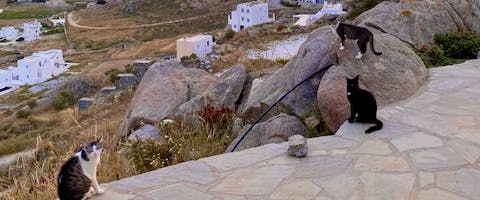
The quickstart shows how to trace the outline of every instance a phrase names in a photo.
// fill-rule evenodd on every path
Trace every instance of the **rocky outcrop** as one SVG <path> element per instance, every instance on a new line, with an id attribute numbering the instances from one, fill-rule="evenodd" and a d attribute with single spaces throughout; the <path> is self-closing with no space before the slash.
<path id="1" fill-rule="evenodd" d="M 132 129 L 134 130 L 139 127 L 142 123 L 153 123 L 162 120 L 175 113 L 179 106 L 186 102 L 196 95 L 204 93 L 209 85 L 217 79 L 203 70 L 187 68 L 176 62 L 171 63 L 157 64 L 152 65 L 143 78 L 138 87 L 130 104 L 126 115 L 117 132 L 117 139 L 128 135 Z"/>
<path id="2" fill-rule="evenodd" d="M 256 82 L 250 90 L 248 98 L 242 104 L 239 110 L 239 114 L 249 120 L 257 117 L 278 99 L 281 95 L 308 76 L 330 62 L 327 54 L 329 45 L 335 40 L 335 36 L 329 27 L 323 27 L 312 32 L 307 40 L 298 51 L 298 55 L 294 57 L 283 67 L 267 78 Z M 292 113 L 298 116 L 308 116 L 318 112 L 315 92 L 311 92 L 317 90 L 321 75 L 311 79 L 298 88 L 283 100 L 269 116 L 273 116 L 282 112 Z"/>
<path id="3" fill-rule="evenodd" d="M 290 136 L 297 135 L 297 134 L 301 135 L 306 136 L 307 132 L 307 128 L 305 126 L 297 117 L 282 113 L 274 117 L 273 117 L 262 123 L 257 124 L 251 131 L 244 139 L 237 148 L 236 151 L 253 147 L 259 146 L 270 143 L 275 143 L 286 142 Z M 227 151 L 231 151 L 242 135 L 249 129 L 250 125 L 246 125 L 240 132 L 237 137 L 228 148 Z"/>
<path id="4" fill-rule="evenodd" d="M 237 65 L 223 72 L 218 75 L 218 81 L 209 86 L 203 94 L 196 96 L 187 102 L 181 105 L 176 113 L 174 114 L 175 118 L 179 118 L 190 122 L 194 124 L 198 121 L 198 113 L 202 111 L 207 106 L 211 106 L 215 109 L 223 108 L 227 108 L 232 111 L 236 109 L 236 104 L 243 89 L 243 86 L 246 80 L 247 76 L 244 66 L 240 65 Z"/>
<path id="5" fill-rule="evenodd" d="M 332 61 L 337 65 L 329 69 L 323 77 L 317 92 L 317 99 L 322 118 L 331 131 L 336 131 L 339 127 L 348 117 L 350 112 L 346 94 L 346 77 L 352 78 L 358 74 L 360 77 L 360 87 L 368 90 L 372 92 L 380 106 L 406 99 L 412 95 L 424 84 L 428 77 L 428 72 L 422 61 L 409 47 L 409 46 L 398 39 L 388 34 L 383 33 L 379 34 L 375 34 L 375 47 L 377 51 L 384 52 L 379 56 L 374 55 L 369 49 L 362 59 L 356 59 L 355 56 L 358 50 L 357 45 L 351 40 L 346 42 L 346 46 L 344 51 L 339 50 L 339 40 L 329 49 Z"/>
<path id="6" fill-rule="evenodd" d="M 148 124 L 144 126 L 130 134 L 128 138 L 130 140 L 144 140 L 151 139 L 159 141 L 163 143 L 165 139 L 164 140 L 164 135 L 161 131 L 161 130 L 154 126 L 149 124 Z"/>
<path id="7" fill-rule="evenodd" d="M 462 31 L 466 30 L 470 28 L 476 31 L 480 34 L 479 15 L 480 10 L 477 5 L 470 1 L 462 0 L 449 0 L 447 1 L 416 1 L 384 2 L 378 5 L 369 11 L 365 12 L 355 19 L 355 24 L 373 27 L 395 36 L 401 40 L 419 48 L 426 44 L 432 43 L 435 34 Z"/>

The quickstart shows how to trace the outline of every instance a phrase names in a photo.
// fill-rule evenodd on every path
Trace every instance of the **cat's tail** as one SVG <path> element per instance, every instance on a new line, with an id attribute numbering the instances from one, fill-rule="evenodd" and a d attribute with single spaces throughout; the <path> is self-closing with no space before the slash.
<path id="1" fill-rule="evenodd" d="M 365 133 L 369 133 L 382 129 L 383 125 L 383 122 L 379 121 L 381 120 L 376 119 L 375 123 L 374 121 L 375 126 L 368 128 L 365 132 Z"/>
<path id="2" fill-rule="evenodd" d="M 374 40 L 373 36 L 374 37 L 372 33 L 370 36 L 370 41 L 369 41 L 371 48 L 375 55 L 382 55 L 382 52 L 377 52 L 374 48 Z"/>

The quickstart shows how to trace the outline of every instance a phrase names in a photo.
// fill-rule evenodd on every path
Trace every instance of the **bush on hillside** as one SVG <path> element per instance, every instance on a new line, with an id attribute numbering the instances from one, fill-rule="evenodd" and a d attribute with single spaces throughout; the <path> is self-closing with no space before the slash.
<path id="1" fill-rule="evenodd" d="M 65 90 L 61 90 L 51 103 L 51 106 L 56 110 L 62 110 L 74 104 L 75 100 L 73 95 L 71 91 Z"/>
<path id="2" fill-rule="evenodd" d="M 388 0 L 364 0 L 366 1 L 362 1 L 360 5 L 356 6 L 348 13 L 347 18 L 349 19 L 353 19 L 355 18 L 364 12 L 373 8 L 378 4 L 385 1 L 390 1 Z"/>
<path id="3" fill-rule="evenodd" d="M 480 38 L 475 33 L 469 32 L 454 32 L 456 33 L 437 34 L 434 36 L 435 44 L 425 45 L 416 52 L 421 57 L 426 67 L 442 66 L 454 64 L 462 61 L 466 59 L 475 59 L 480 51 Z"/>
<path id="4" fill-rule="evenodd" d="M 20 119 L 29 117 L 31 113 L 30 111 L 26 110 L 19 110 L 16 114 L 16 118 Z"/>
<path id="5" fill-rule="evenodd" d="M 301 6 L 297 3 L 299 2 L 293 3 L 289 1 L 283 0 L 281 0 L 280 3 L 282 5 L 286 7 L 299 7 Z"/>
<path id="6" fill-rule="evenodd" d="M 234 37 L 235 33 L 232 29 L 229 29 L 225 32 L 224 36 L 224 40 L 228 40 Z"/>
<path id="7" fill-rule="evenodd" d="M 445 56 L 457 59 L 476 59 L 477 55 L 480 50 L 480 38 L 475 33 L 471 32 L 453 32 L 455 33 L 437 34 L 434 37 L 435 42 L 444 50 Z"/>

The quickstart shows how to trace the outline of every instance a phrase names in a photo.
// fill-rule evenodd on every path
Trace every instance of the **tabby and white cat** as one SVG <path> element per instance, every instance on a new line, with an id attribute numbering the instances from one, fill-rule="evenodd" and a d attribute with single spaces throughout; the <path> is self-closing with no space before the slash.
<path id="1" fill-rule="evenodd" d="M 80 150 L 63 165 L 58 175 L 58 190 L 57 190 L 60 200 L 83 200 L 89 198 L 95 194 L 103 194 L 104 190 L 99 187 L 96 174 L 98 164 L 100 163 L 100 157 L 103 149 L 100 145 L 101 138 L 93 142 L 81 146 Z"/>
<path id="2" fill-rule="evenodd" d="M 372 123 L 376 125 L 369 128 L 364 133 L 370 133 L 379 130 L 383 127 L 383 123 L 379 120 L 378 120 L 376 115 L 377 111 L 377 104 L 373 94 L 366 90 L 359 88 L 359 78 L 358 74 L 355 78 L 351 79 L 347 79 L 347 97 L 350 104 L 351 111 L 351 115 L 348 120 L 349 123 L 359 122 L 360 123 Z"/>
<path id="3" fill-rule="evenodd" d="M 344 50 L 345 48 L 345 40 L 346 38 L 350 39 L 357 40 L 356 42 L 360 50 L 355 57 L 360 60 L 366 52 L 367 48 L 367 44 L 370 43 L 371 48 L 374 54 L 376 55 L 380 55 L 383 53 L 375 51 L 374 46 L 374 37 L 372 32 L 365 28 L 340 22 L 338 22 L 337 25 L 332 25 L 332 30 L 338 34 L 341 39 L 341 43 L 340 50 Z"/>

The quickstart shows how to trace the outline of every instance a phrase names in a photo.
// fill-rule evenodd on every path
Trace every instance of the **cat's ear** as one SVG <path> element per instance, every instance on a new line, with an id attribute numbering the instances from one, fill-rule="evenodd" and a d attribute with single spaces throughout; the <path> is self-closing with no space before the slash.
<path id="1" fill-rule="evenodd" d="M 103 138 L 104 137 L 100 137 L 94 142 L 98 143 L 102 142 Z"/>
<path id="2" fill-rule="evenodd" d="M 358 75 L 352 80 L 354 80 L 358 82 L 359 78 L 359 75 Z"/>

